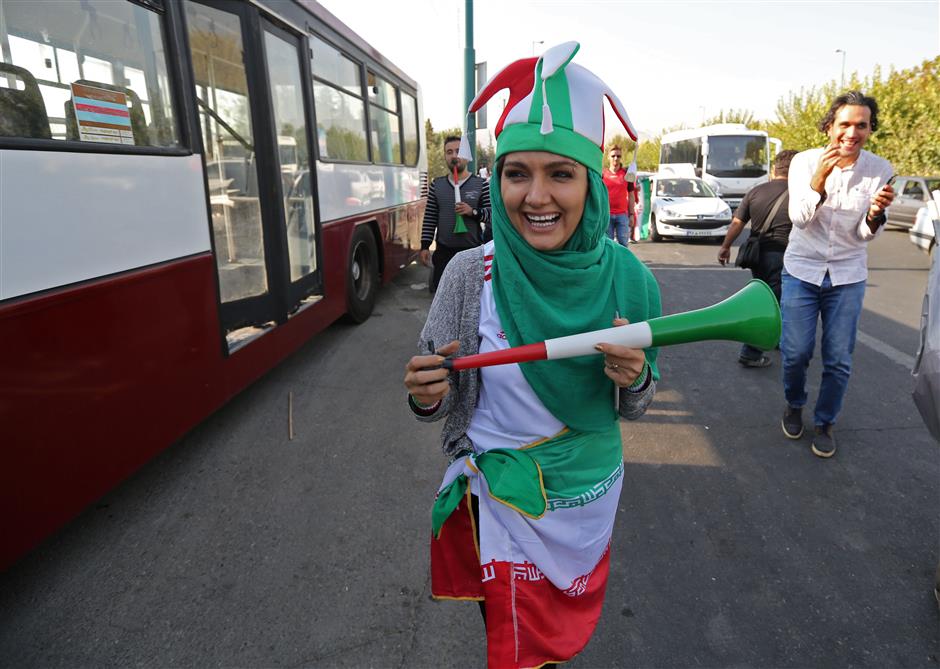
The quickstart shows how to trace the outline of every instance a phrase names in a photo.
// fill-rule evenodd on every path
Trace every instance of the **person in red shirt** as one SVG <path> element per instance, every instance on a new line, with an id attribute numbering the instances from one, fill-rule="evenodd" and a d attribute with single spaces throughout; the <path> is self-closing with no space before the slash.
<path id="1" fill-rule="evenodd" d="M 622 148 L 616 145 L 608 148 L 608 161 L 609 167 L 603 170 L 602 177 L 608 191 L 610 211 L 610 222 L 608 230 L 608 236 L 625 246 L 631 241 L 632 223 L 629 213 L 631 208 L 627 203 L 635 196 L 627 179 L 627 171 L 622 165 Z"/>

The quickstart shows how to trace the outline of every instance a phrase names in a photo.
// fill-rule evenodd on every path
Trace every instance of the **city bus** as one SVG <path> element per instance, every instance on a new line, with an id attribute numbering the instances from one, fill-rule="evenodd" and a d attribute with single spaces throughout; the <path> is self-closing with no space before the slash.
<path id="1" fill-rule="evenodd" d="M 370 317 L 378 288 L 417 256 L 427 189 L 427 162 L 419 85 L 313 0 L 85 0 L 70 2 L 0 1 L 0 496 L 3 505 L 0 568 L 6 567 L 338 318 L 360 323 Z"/>
<path id="2" fill-rule="evenodd" d="M 744 124 L 727 123 L 680 130 L 665 134 L 661 139 L 659 172 L 679 174 L 701 178 L 714 189 L 733 211 L 752 187 L 769 179 L 772 156 L 771 146 L 775 147 L 773 155 L 781 149 L 781 140 L 769 137 L 765 131 L 748 129 Z"/>

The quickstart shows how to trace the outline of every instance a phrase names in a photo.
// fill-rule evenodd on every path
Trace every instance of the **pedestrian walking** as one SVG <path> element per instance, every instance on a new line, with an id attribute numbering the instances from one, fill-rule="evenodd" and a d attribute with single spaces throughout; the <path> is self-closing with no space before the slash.
<path id="1" fill-rule="evenodd" d="M 782 420 L 783 433 L 790 439 L 801 439 L 804 429 L 801 411 L 807 402 L 806 375 L 815 347 L 817 320 L 822 319 L 821 352 L 823 371 L 813 416 L 814 432 L 811 451 L 822 459 L 834 456 L 837 446 L 833 428 L 841 410 L 850 375 L 854 347 L 867 279 L 867 248 L 886 222 L 885 210 L 895 197 L 889 182 L 893 169 L 888 161 L 862 149 L 878 125 L 878 106 L 876 100 L 856 90 L 836 97 L 818 127 L 829 139 L 828 146 L 800 152 L 792 160 L 788 177 L 790 219 L 793 226 L 784 258 L 781 295 L 783 384 L 786 406 Z"/>
<path id="2" fill-rule="evenodd" d="M 729 263 L 731 246 L 749 221 L 751 225 L 750 234 L 756 241 L 758 252 L 757 264 L 749 267 L 753 277 L 764 281 L 771 287 L 779 304 L 781 296 L 781 272 L 783 268 L 783 258 L 791 228 L 788 209 L 788 193 L 787 184 L 790 162 L 797 153 L 794 149 L 779 152 L 774 161 L 772 180 L 751 189 L 745 196 L 735 213 L 718 253 L 718 262 L 722 265 Z M 743 343 L 738 360 L 745 367 L 768 367 L 772 360 L 761 349 Z"/>
<path id="3" fill-rule="evenodd" d="M 444 454 L 451 459 L 433 507 L 431 551 L 432 593 L 436 598 L 478 600 L 484 616 L 489 667 L 536 667 L 569 660 L 588 643 L 600 615 L 610 563 L 610 541 L 623 479 L 620 417 L 637 419 L 652 401 L 658 376 L 655 351 L 596 342 L 603 355 L 472 369 L 450 375 L 439 367 L 446 356 L 490 352 L 557 336 L 645 320 L 660 315 L 660 292 L 651 272 L 627 249 L 608 238 L 608 195 L 603 179 L 602 100 L 607 96 L 632 138 L 636 136 L 620 101 L 595 75 L 571 61 L 579 45 L 572 41 L 550 49 L 536 62 L 521 59 L 505 68 L 476 96 L 470 114 L 500 90 L 510 88 L 510 101 L 498 125 L 493 198 L 493 240 L 481 248 L 458 254 L 445 272 L 421 335 L 421 348 L 439 347 L 408 361 L 405 378 L 410 408 L 420 421 L 445 420 L 441 438 Z"/>
<path id="4" fill-rule="evenodd" d="M 467 170 L 468 162 L 458 156 L 461 138 L 457 136 L 447 136 L 444 141 L 445 160 L 450 172 L 447 176 L 436 177 L 431 183 L 422 228 L 420 259 L 423 264 L 433 266 L 429 281 L 429 291 L 434 293 L 446 266 L 458 251 L 479 246 L 484 240 L 490 220 L 490 200 L 488 180 L 472 174 Z M 430 247 L 436 240 L 435 252 L 431 254 Z"/>

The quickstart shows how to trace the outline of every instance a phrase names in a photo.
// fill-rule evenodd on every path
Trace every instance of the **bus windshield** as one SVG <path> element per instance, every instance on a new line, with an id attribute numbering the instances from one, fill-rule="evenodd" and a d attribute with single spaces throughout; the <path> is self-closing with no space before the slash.
<path id="1" fill-rule="evenodd" d="M 699 198 L 712 197 L 717 197 L 713 190 L 703 181 L 699 179 L 685 178 L 673 178 L 671 179 L 660 179 L 657 184 L 656 195 L 670 197 L 695 197 Z"/>
<path id="2" fill-rule="evenodd" d="M 765 157 L 766 153 L 766 138 L 762 136 L 742 136 L 720 135 L 709 137 L 708 146 L 707 173 L 717 177 L 755 178 L 766 175 Z"/>

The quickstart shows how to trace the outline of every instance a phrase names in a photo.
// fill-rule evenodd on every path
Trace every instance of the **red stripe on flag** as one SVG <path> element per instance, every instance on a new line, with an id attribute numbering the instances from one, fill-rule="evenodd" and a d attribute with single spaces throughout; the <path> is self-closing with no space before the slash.
<path id="1" fill-rule="evenodd" d="M 472 516 L 465 496 L 457 508 L 447 519 L 443 525 L 439 539 L 431 538 L 431 592 L 434 597 L 452 599 L 481 599 L 483 594 L 480 576 L 480 564 Z"/>
<path id="2" fill-rule="evenodd" d="M 122 117 L 129 117 L 129 110 L 120 110 L 107 107 L 103 107 L 94 105 L 83 104 L 75 104 L 75 109 L 77 110 Z"/>
<path id="3" fill-rule="evenodd" d="M 547 662 L 566 662 L 586 647 L 600 617 L 609 573 L 609 548 L 591 573 L 578 579 L 576 594 L 559 590 L 535 568 L 503 562 L 494 562 L 483 566 L 483 588 L 485 597 L 488 661 L 489 668 L 538 667 Z"/>

